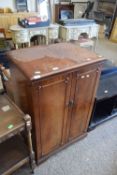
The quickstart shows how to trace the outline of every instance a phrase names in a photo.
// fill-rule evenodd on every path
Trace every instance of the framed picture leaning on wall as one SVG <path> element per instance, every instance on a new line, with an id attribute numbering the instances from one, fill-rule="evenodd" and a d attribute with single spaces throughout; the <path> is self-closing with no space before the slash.
<path id="1" fill-rule="evenodd" d="M 37 12 L 38 12 L 41 19 L 41 21 L 46 22 L 44 21 L 48 21 L 50 24 L 51 18 L 51 9 L 50 0 L 36 0 L 37 4 L 36 2 L 37 6 Z"/>
<path id="2" fill-rule="evenodd" d="M 21 12 L 28 11 L 27 0 L 16 0 L 15 3 L 16 1 L 16 6 L 17 12 Z"/>

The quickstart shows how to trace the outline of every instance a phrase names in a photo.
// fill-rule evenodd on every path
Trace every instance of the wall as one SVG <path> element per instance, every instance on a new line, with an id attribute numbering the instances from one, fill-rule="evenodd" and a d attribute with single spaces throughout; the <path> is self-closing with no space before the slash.
<path id="1" fill-rule="evenodd" d="M 74 13 L 74 18 L 80 18 L 86 9 L 87 7 L 87 3 L 79 4 L 81 3 L 73 3 L 75 4 Z M 90 0 L 90 2 L 95 2 L 93 8 L 93 10 L 96 9 L 96 5 L 97 7 L 96 3 L 97 5 L 96 0 Z M 73 0 L 73 1 L 74 1 L 75 0 Z M 86 2 L 86 1 L 85 0 L 85 2 Z M 90 13 L 90 15 L 91 15 L 91 14 Z"/>
<path id="2" fill-rule="evenodd" d="M 74 3 L 74 18 L 81 18 L 81 17 L 83 13 L 87 7 L 87 3 L 81 3 L 83 4 L 79 3 Z M 81 2 L 85 2 L 88 0 L 73 0 L 75 2 L 81 1 L 79 2 L 83 1 Z M 55 3 L 58 3 L 60 1 L 58 0 L 54 0 Z M 54 2 L 53 4 L 53 16 L 54 16 Z M 91 2 L 96 2 L 97 0 L 90 0 Z M 96 3 L 94 4 L 94 8 L 92 9 L 96 9 Z M 54 19 L 53 20 L 54 22 Z M 71 0 L 71 1 L 72 1 L 72 0 Z M 54 18 L 54 17 L 53 17 L 53 18 Z"/>
<path id="3" fill-rule="evenodd" d="M 0 8 L 8 7 L 12 9 L 13 12 L 18 11 L 16 9 L 15 0 L 0 0 Z M 28 8 L 29 11 L 35 11 L 36 7 L 36 0 L 27 0 Z"/>
<path id="4" fill-rule="evenodd" d="M 34 11 L 32 12 L 36 11 L 36 0 L 27 0 L 28 8 L 29 11 Z"/>
<path id="5" fill-rule="evenodd" d="M 15 0 L 0 0 L 0 8 L 9 7 L 10 8 L 14 11 L 16 11 L 15 4 Z"/>
<path id="6" fill-rule="evenodd" d="M 15 2 L 15 0 L 0 0 L 0 9 L 2 6 L 2 8 L 6 7 L 10 7 L 14 13 L 16 11 Z M 86 4 L 82 5 L 84 4 L 81 4 L 75 3 L 75 10 L 74 17 L 77 18 L 81 17 L 82 14 L 86 8 Z M 27 0 L 28 6 L 28 10 L 33 12 L 34 11 L 36 10 L 36 0 Z M 51 15 L 53 23 L 54 21 L 54 15 L 55 17 L 54 12 L 54 4 L 55 2 L 59 2 L 59 0 L 50 0 L 51 6 Z M 89 0 L 92 1 L 97 1 L 95 0 Z"/>

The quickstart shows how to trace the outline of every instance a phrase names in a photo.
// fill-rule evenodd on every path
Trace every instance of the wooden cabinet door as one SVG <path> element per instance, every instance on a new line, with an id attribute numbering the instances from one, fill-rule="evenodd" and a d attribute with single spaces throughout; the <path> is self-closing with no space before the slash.
<path id="1" fill-rule="evenodd" d="M 94 99 L 94 93 L 96 89 L 96 84 L 98 77 L 98 72 L 95 68 L 95 70 L 90 71 L 86 73 L 81 74 L 77 74 L 76 77 L 76 83 L 74 99 L 73 109 L 71 117 L 69 136 L 69 138 L 70 140 L 75 138 L 81 135 L 85 132 L 87 131 L 87 127 L 89 120 L 92 107 Z"/>
<path id="2" fill-rule="evenodd" d="M 39 88 L 39 110 L 40 130 L 40 134 L 41 150 L 41 154 L 44 155 L 45 155 L 56 149 L 62 144 L 64 143 L 64 135 L 67 118 L 68 108 L 67 104 L 68 104 L 70 93 L 71 80 L 71 76 L 69 75 L 58 75 L 60 76 L 56 76 L 53 78 L 48 78 L 48 79 L 41 82 Z"/>

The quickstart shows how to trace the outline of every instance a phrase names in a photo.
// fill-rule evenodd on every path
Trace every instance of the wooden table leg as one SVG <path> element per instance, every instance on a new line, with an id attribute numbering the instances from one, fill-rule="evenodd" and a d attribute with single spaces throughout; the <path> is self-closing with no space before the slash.
<path id="1" fill-rule="evenodd" d="M 30 158 L 30 163 L 32 171 L 32 173 L 34 173 L 35 163 L 35 155 L 33 149 L 32 143 L 31 132 L 32 125 L 31 124 L 31 117 L 29 115 L 25 115 L 25 119 L 27 132 L 27 137 L 29 150 Z"/>

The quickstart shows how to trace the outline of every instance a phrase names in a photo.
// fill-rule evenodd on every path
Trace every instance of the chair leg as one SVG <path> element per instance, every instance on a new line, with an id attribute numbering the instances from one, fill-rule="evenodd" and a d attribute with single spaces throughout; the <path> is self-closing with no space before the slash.
<path id="1" fill-rule="evenodd" d="M 28 47 L 32 46 L 31 45 L 29 41 L 28 43 Z"/>
<path id="2" fill-rule="evenodd" d="M 95 53 L 96 49 L 96 44 L 97 38 L 94 42 L 94 46 L 93 50 Z"/>
<path id="3" fill-rule="evenodd" d="M 15 44 L 16 51 L 18 48 L 18 44 Z"/>

